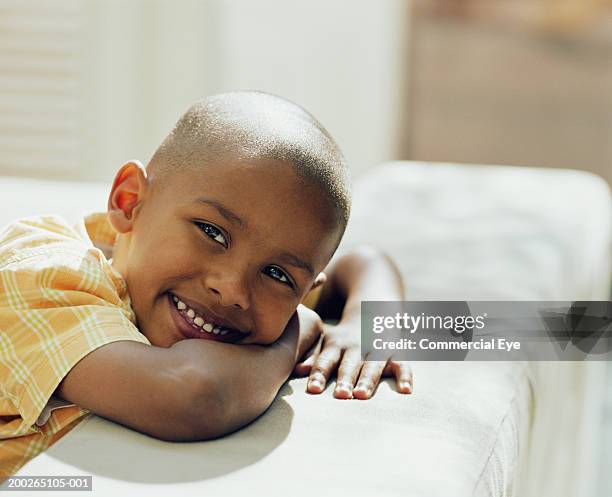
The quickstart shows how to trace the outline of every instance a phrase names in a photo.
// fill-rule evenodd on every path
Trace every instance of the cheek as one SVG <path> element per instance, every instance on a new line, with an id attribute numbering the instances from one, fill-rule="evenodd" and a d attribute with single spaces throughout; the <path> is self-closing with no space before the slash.
<path id="1" fill-rule="evenodd" d="M 138 244 L 134 244 L 132 252 L 129 259 L 127 284 L 134 309 L 140 318 L 151 313 L 159 302 L 164 302 L 160 300 L 165 292 L 176 286 L 178 282 L 195 277 L 197 268 L 196 261 L 192 254 L 193 250 L 189 249 L 185 243 L 168 243 L 163 239 L 145 240 Z"/>
<path id="2" fill-rule="evenodd" d="M 189 240 L 184 237 L 179 237 L 161 236 L 156 238 L 152 238 L 148 240 L 136 247 L 136 265 L 140 274 L 137 276 L 149 281 L 175 277 L 183 275 L 193 271 L 197 266 L 198 258 L 194 256 L 194 251 Z"/>
<path id="3" fill-rule="evenodd" d="M 282 334 L 285 328 L 296 308 L 293 303 L 281 304 L 277 302 L 271 303 L 257 302 L 256 305 L 257 312 L 255 321 L 257 332 L 256 342 L 262 344 L 270 344 L 277 340 Z"/>

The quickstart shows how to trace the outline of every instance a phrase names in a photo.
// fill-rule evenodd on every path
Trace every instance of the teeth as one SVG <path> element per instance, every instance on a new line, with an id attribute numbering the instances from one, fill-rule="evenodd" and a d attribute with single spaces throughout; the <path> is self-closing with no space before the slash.
<path id="1" fill-rule="evenodd" d="M 187 309 L 186 315 L 193 320 L 192 324 L 200 328 L 206 332 L 211 333 L 211 332 L 217 335 L 225 335 L 230 331 L 217 326 L 210 323 L 206 323 L 204 319 L 193 310 L 175 296 L 173 296 L 173 300 L 180 311 Z"/>

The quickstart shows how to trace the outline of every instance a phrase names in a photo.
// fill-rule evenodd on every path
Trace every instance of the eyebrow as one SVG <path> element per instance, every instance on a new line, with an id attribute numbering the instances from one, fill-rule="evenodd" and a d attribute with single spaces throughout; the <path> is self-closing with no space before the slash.
<path id="1" fill-rule="evenodd" d="M 199 197 L 196 202 L 211 206 L 217 209 L 220 214 L 229 221 L 242 227 L 246 227 L 246 222 L 241 219 L 235 212 L 225 206 L 217 200 L 206 197 Z M 305 270 L 312 276 L 314 276 L 314 267 L 309 263 L 304 261 L 295 255 L 289 252 L 282 252 L 279 256 L 280 259 L 284 259 L 287 263 Z"/>
<path id="2" fill-rule="evenodd" d="M 223 205 L 223 204 L 216 200 L 205 197 L 197 198 L 197 202 L 212 206 L 217 209 L 220 214 L 229 221 L 242 227 L 246 227 L 246 223 L 233 211 Z"/>
<path id="3" fill-rule="evenodd" d="M 290 264 L 303 269 L 310 273 L 311 276 L 314 276 L 314 270 L 311 264 L 302 260 L 293 254 L 286 252 L 282 252 L 279 256 L 280 259 L 284 259 Z"/>

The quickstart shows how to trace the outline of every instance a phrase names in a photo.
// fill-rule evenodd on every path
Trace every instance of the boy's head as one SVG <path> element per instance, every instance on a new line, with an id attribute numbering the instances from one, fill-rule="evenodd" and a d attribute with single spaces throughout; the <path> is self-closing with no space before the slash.
<path id="1" fill-rule="evenodd" d="M 326 276 L 322 272 L 338 246 L 348 221 L 350 202 L 348 171 L 342 154 L 328 132 L 308 113 L 297 105 L 275 96 L 256 92 L 238 92 L 213 96 L 195 104 L 184 114 L 156 152 L 145 170 L 138 162 L 128 162 L 117 173 L 109 198 L 109 220 L 120 234 L 112 264 L 125 278 L 141 332 L 155 345 L 167 347 L 184 338 L 205 338 L 231 342 L 269 344 L 279 337 L 302 298 L 313 288 L 324 283 Z"/>

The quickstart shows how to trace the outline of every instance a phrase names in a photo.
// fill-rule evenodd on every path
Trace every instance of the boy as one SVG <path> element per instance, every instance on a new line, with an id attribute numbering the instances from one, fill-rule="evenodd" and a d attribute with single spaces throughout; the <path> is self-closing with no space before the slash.
<path id="1" fill-rule="evenodd" d="M 158 149 L 145 170 L 138 162 L 127 162 L 117 173 L 110 193 L 107 213 L 89 216 L 77 231 L 53 215 L 14 222 L 0 236 L 0 436 L 0 476 L 7 476 L 72 428 L 85 413 L 93 412 L 157 438 L 176 441 L 209 439 L 231 432 L 253 420 L 267 408 L 293 369 L 296 375 L 310 374 L 307 391 L 319 394 L 337 368 L 336 398 L 370 398 L 382 374 L 395 374 L 400 393 L 411 393 L 413 377 L 407 364 L 391 360 L 386 363 L 361 361 L 359 345 L 359 302 L 368 299 L 402 299 L 402 285 L 394 265 L 376 252 L 364 250 L 341 257 L 324 272 L 344 233 L 350 208 L 347 170 L 342 155 L 330 135 L 310 114 L 288 101 L 263 93 L 238 92 L 211 97 L 191 107 Z M 314 289 L 321 290 L 316 309 L 326 318 L 340 302 L 341 318 L 337 327 L 324 325 L 319 315 L 299 303 Z"/>

